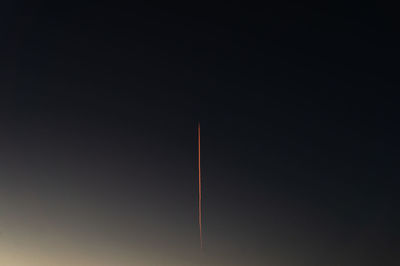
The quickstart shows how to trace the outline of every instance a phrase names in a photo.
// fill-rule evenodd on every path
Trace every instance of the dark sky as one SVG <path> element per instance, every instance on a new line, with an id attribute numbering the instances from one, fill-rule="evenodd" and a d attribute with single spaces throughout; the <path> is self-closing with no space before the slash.
<path id="1" fill-rule="evenodd" d="M 3 96 L 0 101 L 0 263 L 10 266 L 63 265 L 137 265 L 214 266 L 259 265 L 284 266 L 337 265 L 346 266 L 399 265 L 400 232 L 398 160 L 399 156 L 398 94 L 395 83 L 398 79 L 398 47 L 395 8 L 387 5 L 348 2 L 331 4 L 280 1 L 260 6 L 237 2 L 225 3 L 188 2 L 177 6 L 170 3 L 122 4 L 113 1 L 3 1 L 0 10 L 0 85 Z M 196 125 L 199 120 L 202 128 L 202 148 L 204 183 L 204 251 L 199 250 L 197 211 Z"/>

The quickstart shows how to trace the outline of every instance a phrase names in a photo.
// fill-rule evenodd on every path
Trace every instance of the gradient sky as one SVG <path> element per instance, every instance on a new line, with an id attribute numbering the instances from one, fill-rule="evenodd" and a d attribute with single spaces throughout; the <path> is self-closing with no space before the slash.
<path id="1" fill-rule="evenodd" d="M 238 3 L 224 4 L 189 3 L 177 6 L 168 3 L 126 4 L 98 1 L 3 1 L 0 9 L 1 97 L 0 104 L 0 264 L 10 266 L 56 266 L 61 265 L 96 266 L 184 266 L 199 265 L 224 266 L 399 265 L 399 181 L 397 171 L 399 136 L 397 97 L 394 89 L 397 42 L 393 7 L 352 3 L 328 5 L 281 1 L 263 6 L 251 6 Z M 197 182 L 196 125 L 200 120 L 202 128 L 202 141 L 204 228 L 204 251 L 199 250 L 197 216 Z"/>

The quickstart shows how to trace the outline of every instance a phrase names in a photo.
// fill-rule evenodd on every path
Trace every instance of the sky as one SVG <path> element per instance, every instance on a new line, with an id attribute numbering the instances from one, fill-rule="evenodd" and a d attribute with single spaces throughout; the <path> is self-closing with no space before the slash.
<path id="1" fill-rule="evenodd" d="M 394 7 L 354 2 L 327 4 L 290 1 L 271 2 L 261 6 L 240 2 L 224 3 L 189 3 L 177 5 L 159 2 L 125 3 L 98 1 L 2 1 L 0 11 L 0 88 L 0 227 L 0 264 L 10 266 L 106 265 L 125 266 L 219 266 L 386 265 L 399 265 L 399 182 L 397 171 L 399 125 L 396 86 L 397 46 Z M 200 249 L 197 216 L 197 122 L 201 124 L 204 248 Z"/>

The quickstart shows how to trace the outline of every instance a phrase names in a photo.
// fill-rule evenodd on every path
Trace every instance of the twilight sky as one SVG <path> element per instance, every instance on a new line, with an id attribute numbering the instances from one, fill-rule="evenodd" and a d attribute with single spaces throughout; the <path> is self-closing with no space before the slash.
<path id="1" fill-rule="evenodd" d="M 174 6 L 170 3 L 120 4 L 114 1 L 2 1 L 0 9 L 0 87 L 3 95 L 0 104 L 0 265 L 15 266 L 111 266 L 204 266 L 290 266 L 335 265 L 348 266 L 399 265 L 400 232 L 398 163 L 399 133 L 395 70 L 397 49 L 394 8 L 388 6 L 351 3 L 328 5 L 282 1 L 257 7 L 238 2 L 226 4 L 200 2 Z M 196 125 L 200 120 L 202 129 L 204 232 L 205 250 L 199 250 L 197 211 Z"/>

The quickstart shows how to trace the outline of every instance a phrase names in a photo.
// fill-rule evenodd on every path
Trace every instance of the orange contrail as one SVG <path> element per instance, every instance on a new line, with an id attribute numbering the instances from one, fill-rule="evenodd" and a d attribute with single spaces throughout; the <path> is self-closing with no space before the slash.
<path id="1" fill-rule="evenodd" d="M 198 123 L 198 180 L 199 186 L 198 205 L 198 215 L 199 229 L 200 241 L 200 245 L 201 249 L 203 249 L 203 245 L 202 228 L 202 196 L 201 177 L 201 159 L 200 140 L 200 123 Z"/>

